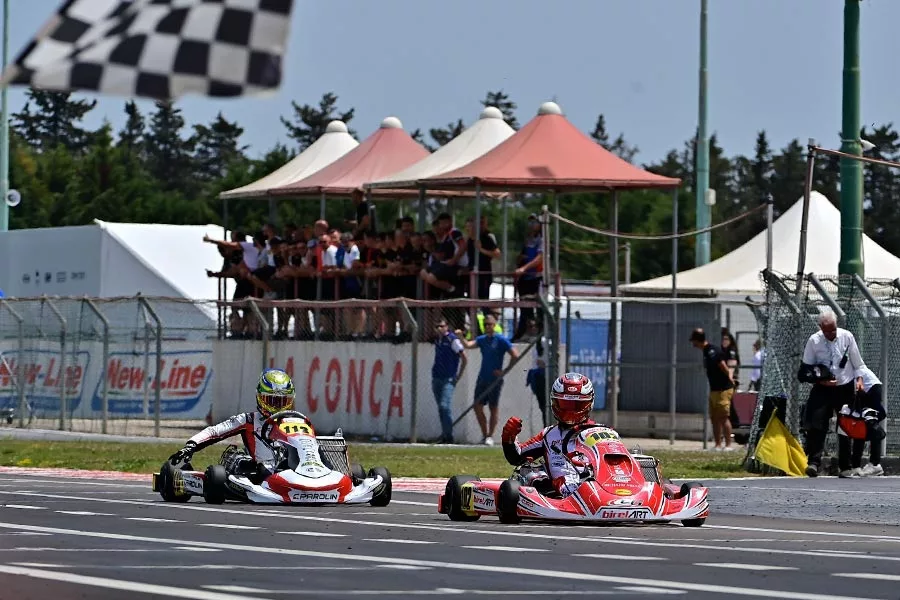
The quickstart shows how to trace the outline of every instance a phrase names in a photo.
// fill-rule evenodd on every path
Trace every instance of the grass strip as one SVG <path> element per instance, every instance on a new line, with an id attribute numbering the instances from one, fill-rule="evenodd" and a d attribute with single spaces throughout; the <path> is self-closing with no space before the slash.
<path id="1" fill-rule="evenodd" d="M 168 444 L 152 443 L 139 443 L 43 441 L 0 439 L 0 465 L 6 466 L 79 469 L 147 473 L 157 472 L 160 466 L 177 448 Z M 386 466 L 395 477 L 448 477 L 458 474 L 471 474 L 486 478 L 508 477 L 512 470 L 499 448 L 475 447 L 450 447 L 406 446 L 387 444 L 350 444 L 348 450 L 350 461 L 359 462 L 367 469 L 373 466 Z M 659 458 L 664 476 L 674 479 L 706 479 L 749 475 L 741 466 L 743 452 L 719 453 L 688 451 L 659 450 L 647 453 Z M 217 463 L 224 446 L 216 445 L 197 453 L 192 463 L 198 468 Z"/>

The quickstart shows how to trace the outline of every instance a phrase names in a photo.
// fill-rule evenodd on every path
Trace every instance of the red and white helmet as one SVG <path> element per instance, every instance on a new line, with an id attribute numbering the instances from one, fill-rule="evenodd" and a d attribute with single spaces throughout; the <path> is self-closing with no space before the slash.
<path id="1" fill-rule="evenodd" d="M 552 411 L 556 419 L 561 423 L 569 425 L 576 425 L 587 421 L 593 406 L 595 394 L 593 384 L 587 376 L 579 373 L 566 373 L 555 380 L 552 386 L 550 394 Z"/>

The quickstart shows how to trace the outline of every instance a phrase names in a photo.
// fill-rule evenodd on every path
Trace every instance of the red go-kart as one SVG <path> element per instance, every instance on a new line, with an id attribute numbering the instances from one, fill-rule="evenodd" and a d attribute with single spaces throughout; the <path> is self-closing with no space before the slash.
<path id="1" fill-rule="evenodd" d="M 591 426 L 575 433 L 574 451 L 567 459 L 578 465 L 582 473 L 582 481 L 574 493 L 564 499 L 553 487 L 542 459 L 516 467 L 511 477 L 501 482 L 486 482 L 475 476 L 457 475 L 448 480 L 445 491 L 439 498 L 438 511 L 455 521 L 474 521 L 485 515 L 497 515 L 502 523 L 518 523 L 524 519 L 601 523 L 681 521 L 684 526 L 702 526 L 709 514 L 708 489 L 698 482 L 690 482 L 677 486 L 663 479 L 656 459 L 647 455 L 630 453 L 614 430 L 600 426 Z"/>

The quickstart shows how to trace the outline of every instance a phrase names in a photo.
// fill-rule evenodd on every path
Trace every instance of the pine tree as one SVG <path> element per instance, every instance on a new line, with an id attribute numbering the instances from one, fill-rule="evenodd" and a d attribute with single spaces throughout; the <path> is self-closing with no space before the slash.
<path id="1" fill-rule="evenodd" d="M 451 141 L 466 129 L 465 125 L 461 119 L 458 119 L 455 123 L 451 123 L 443 128 L 433 128 L 429 130 L 429 134 L 439 147 L 445 145 Z"/>
<path id="2" fill-rule="evenodd" d="M 330 92 L 324 94 L 317 107 L 306 104 L 301 106 L 292 100 L 293 116 L 291 120 L 280 117 L 281 122 L 288 129 L 288 136 L 297 143 L 299 152 L 303 151 L 325 133 L 328 124 L 333 120 L 339 120 L 347 124 L 350 135 L 356 138 L 356 133 L 348 126 L 354 115 L 355 109 L 351 109 L 345 112 L 340 112 L 337 107 L 338 96 Z"/>
<path id="3" fill-rule="evenodd" d="M 144 157 L 145 144 L 146 124 L 145 120 L 137 104 L 133 101 L 128 101 L 125 105 L 125 112 L 127 116 L 126 122 L 119 134 L 118 147 L 124 150 L 125 154 L 134 156 L 140 158 Z"/>
<path id="4" fill-rule="evenodd" d="M 40 151 L 46 151 L 61 146 L 70 152 L 81 153 L 91 144 L 91 133 L 80 126 L 84 118 L 96 105 L 97 101 L 78 100 L 72 99 L 71 93 L 39 90 L 30 88 L 26 91 L 27 101 L 22 110 L 12 115 L 13 126 L 29 145 Z"/>
<path id="5" fill-rule="evenodd" d="M 149 173 L 157 182 L 160 189 L 168 191 L 178 190 L 188 196 L 192 195 L 194 188 L 192 177 L 191 142 L 182 138 L 182 130 L 185 124 L 181 112 L 171 101 L 157 101 L 155 105 L 156 109 L 152 116 L 146 135 L 147 169 Z"/>
<path id="6" fill-rule="evenodd" d="M 208 125 L 194 125 L 194 134 L 191 141 L 194 151 L 195 173 L 200 180 L 208 182 L 223 178 L 236 163 L 242 163 L 246 161 L 244 153 L 247 149 L 247 145 L 241 145 L 239 140 L 244 131 L 237 123 L 226 120 L 220 112 L 214 120 Z"/>
<path id="7" fill-rule="evenodd" d="M 590 135 L 598 144 L 628 162 L 633 162 L 635 157 L 639 151 L 638 147 L 629 145 L 626 141 L 623 134 L 620 133 L 612 143 L 609 142 L 609 136 L 606 127 L 605 118 L 603 114 L 599 114 L 594 128 Z"/>

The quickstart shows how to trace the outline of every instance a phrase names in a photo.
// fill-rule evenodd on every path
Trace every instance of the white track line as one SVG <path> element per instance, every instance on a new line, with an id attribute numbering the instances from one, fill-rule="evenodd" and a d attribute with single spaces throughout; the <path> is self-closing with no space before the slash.
<path id="1" fill-rule="evenodd" d="M 130 592 L 180 598 L 188 597 L 200 600 L 258 600 L 262 597 L 257 595 L 252 597 L 198 589 L 187 589 L 183 587 L 166 586 L 141 582 L 136 582 L 48 571 L 25 567 L 7 566 L 0 565 L 0 573 L 68 583 L 116 590 L 122 592 Z"/>
<path id="2" fill-rule="evenodd" d="M 630 556 L 614 554 L 583 553 L 585 554 L 572 554 L 571 556 L 597 559 L 610 560 L 641 561 L 664 561 L 668 560 L 667 558 L 642 555 Z"/>
<path id="3" fill-rule="evenodd" d="M 232 544 L 98 532 L 79 530 L 0 523 L 2 529 L 33 531 L 100 539 L 163 544 L 169 547 L 176 545 L 189 545 L 230 550 L 243 554 L 252 553 L 306 557 L 346 562 L 404 565 L 463 571 L 514 575 L 583 582 L 597 582 L 621 585 L 640 586 L 710 593 L 722 596 L 740 596 L 770 598 L 781 598 L 785 600 L 851 600 L 851 597 L 812 593 L 687 582 L 677 582 L 669 580 L 629 577 L 508 566 L 434 561 L 366 555 L 255 546 L 244 544 Z M 176 588 L 180 597 L 189 596 L 203 600 L 196 590 L 158 586 L 160 590 L 151 589 L 153 585 L 142 583 L 121 582 L 141 588 L 127 591 L 141 591 L 167 595 Z M 0 571 L 12 574 L 29 575 L 28 569 L 0 566 Z M 49 576 L 84 577 L 48 572 L 39 572 L 35 576 Z M 106 582 L 111 580 L 88 578 L 92 581 Z"/>
<path id="4" fill-rule="evenodd" d="M 831 575 L 838 577 L 855 578 L 871 580 L 894 581 L 900 581 L 900 575 L 876 573 L 834 573 Z"/>
<path id="5" fill-rule="evenodd" d="M 728 563 L 714 563 L 694 563 L 695 566 L 733 569 L 742 570 L 759 571 L 782 570 L 798 570 L 798 567 L 777 566 L 754 564 Z"/>

